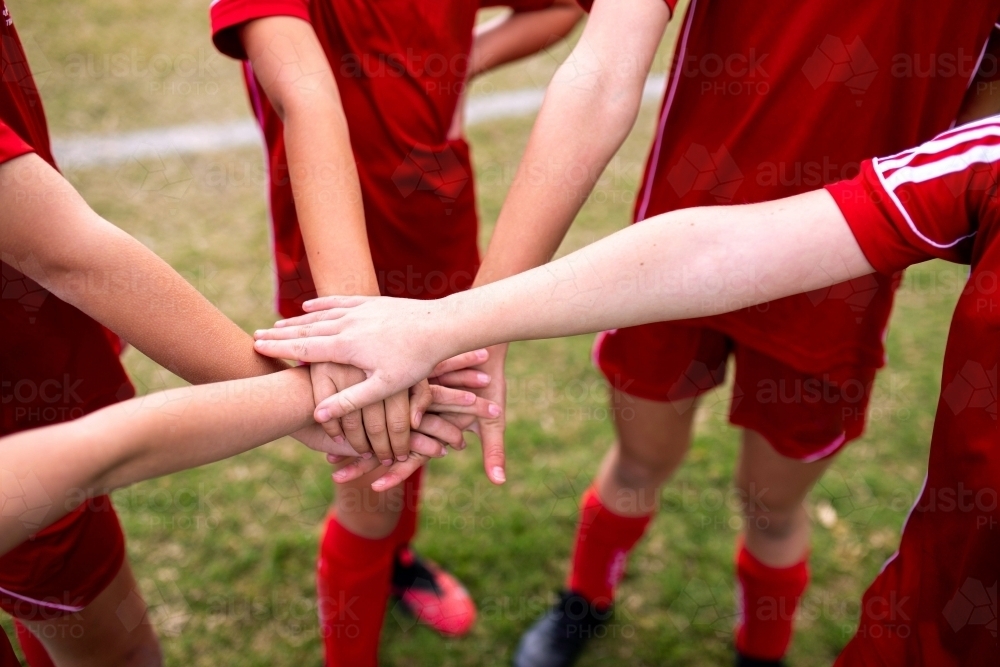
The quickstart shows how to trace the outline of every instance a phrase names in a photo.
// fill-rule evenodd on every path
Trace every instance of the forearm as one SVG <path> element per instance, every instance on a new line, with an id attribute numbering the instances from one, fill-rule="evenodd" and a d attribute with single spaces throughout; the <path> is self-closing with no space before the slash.
<path id="1" fill-rule="evenodd" d="M 333 73 L 311 25 L 301 20 L 288 17 L 270 17 L 249 23 L 242 31 L 242 39 L 256 75 L 283 123 L 286 154 L 298 222 L 306 249 L 311 273 L 319 294 L 379 294 L 368 242 L 360 185 L 346 118 Z"/>
<path id="2" fill-rule="evenodd" d="M 872 271 L 834 201 L 824 190 L 779 201 L 753 205 L 686 209 L 651 218 L 549 264 L 484 287 L 447 297 L 440 322 L 448 321 L 456 333 L 455 350 L 441 351 L 443 355 L 507 341 L 564 336 L 660 321 L 706 316 L 726 312 L 841 282 Z"/>
<path id="3" fill-rule="evenodd" d="M 120 335 L 157 362 L 190 382 L 201 383 L 260 375 L 287 367 L 254 353 L 250 337 L 226 317 L 166 263 L 145 246 L 92 211 L 69 183 L 38 156 L 30 153 L 0 166 L 3 182 L 13 186 L 0 188 L 0 223 L 6 261 L 64 301 L 71 304 Z"/>
<path id="4" fill-rule="evenodd" d="M 643 84 L 669 15 L 663 2 L 650 8 L 640 0 L 631 0 L 623 5 L 599 1 L 577 46 L 550 83 L 524 155 L 502 209 L 475 285 L 481 285 L 545 263 L 553 256 L 573 220 L 605 168 L 631 130 L 640 108 Z M 623 34 L 631 38 L 623 42 Z"/>
<path id="5" fill-rule="evenodd" d="M 268 376 L 195 387 L 186 387 L 145 396 L 111 406 L 75 421 L 29 431 L 0 440 L 0 452 L 5 476 L 0 484 L 13 484 L 47 496 L 52 507 L 42 519 L 27 525 L 14 516 L 0 516 L 0 554 L 26 539 L 39 525 L 52 523 L 86 498 L 147 479 L 225 459 L 302 428 L 312 421 L 312 393 L 307 369 L 291 369 Z M 19 495 L 12 488 L 7 495 Z"/>
<path id="6" fill-rule="evenodd" d="M 528 12 L 517 12 L 501 15 L 490 21 L 477 26 L 469 60 L 468 79 L 490 70 L 534 53 L 559 41 L 571 31 L 584 14 L 575 0 L 558 0 L 551 8 Z"/>

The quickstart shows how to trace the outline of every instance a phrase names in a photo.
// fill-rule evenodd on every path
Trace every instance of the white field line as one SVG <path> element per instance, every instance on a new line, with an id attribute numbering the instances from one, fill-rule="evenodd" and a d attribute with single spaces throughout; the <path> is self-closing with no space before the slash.
<path id="1" fill-rule="evenodd" d="M 118 165 L 130 160 L 157 157 L 165 153 L 193 154 L 260 145 L 262 140 L 258 126 L 253 119 L 213 124 L 195 124 L 158 128 L 111 135 L 80 135 L 53 139 L 53 151 L 59 165 L 67 169 Z M 528 88 L 470 97 L 466 103 L 466 124 L 471 126 L 493 120 L 531 115 L 539 109 L 544 97 L 544 88 Z M 649 77 L 644 88 L 643 103 L 661 99 L 665 85 L 665 76 L 659 75 Z"/>

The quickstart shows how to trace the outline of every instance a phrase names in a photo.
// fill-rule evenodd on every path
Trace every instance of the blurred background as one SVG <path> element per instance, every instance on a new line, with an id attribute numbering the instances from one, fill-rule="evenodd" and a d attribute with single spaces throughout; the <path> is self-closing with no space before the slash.
<path id="1" fill-rule="evenodd" d="M 275 320 L 262 147 L 251 119 L 238 64 L 218 54 L 210 42 L 207 0 L 8 0 L 44 101 L 58 158 L 67 176 L 96 210 L 161 255 L 231 318 L 250 331 Z M 380 655 L 387 666 L 507 665 L 521 632 L 546 608 L 565 577 L 580 496 L 613 438 L 604 382 L 589 362 L 593 336 L 513 344 L 508 361 L 508 484 L 496 489 L 485 478 L 476 446 L 432 464 L 425 482 L 424 509 L 416 546 L 421 553 L 447 566 L 466 584 L 479 606 L 479 621 L 468 637 L 445 641 L 390 605 Z M 329 467 L 313 453 L 286 439 L 233 460 L 117 492 L 114 497 L 128 536 L 128 549 L 170 665 L 321 665 L 322 657 L 314 598 L 314 568 L 320 524 L 333 495 Z M 815 525 L 812 585 L 804 597 L 789 662 L 794 665 L 828 665 L 855 630 L 860 595 L 897 544 L 901 525 L 923 479 L 946 331 L 965 268 L 932 262 L 911 270 L 899 294 L 888 342 L 889 365 L 878 378 L 866 436 L 848 448 L 807 500 Z M 593 642 L 581 665 L 719 665 L 731 661 L 733 543 L 742 521 L 730 484 L 738 436 L 726 423 L 730 386 L 703 399 L 693 450 L 676 478 L 664 489 L 660 513 L 632 559 L 606 639 Z M 528 136 L 541 90 L 580 32 L 570 42 L 476 80 L 469 88 L 470 137 L 484 248 Z M 662 94 L 662 78 L 654 77 L 637 125 L 595 190 L 559 253 L 569 252 L 628 224 Z M 132 349 L 124 359 L 140 393 L 176 386 L 182 381 Z M 670 31 L 653 68 L 661 76 L 669 67 L 675 33 Z"/>

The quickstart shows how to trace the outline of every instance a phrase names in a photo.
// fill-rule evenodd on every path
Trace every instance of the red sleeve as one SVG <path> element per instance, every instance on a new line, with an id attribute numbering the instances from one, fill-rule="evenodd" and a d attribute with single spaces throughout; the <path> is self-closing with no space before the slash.
<path id="1" fill-rule="evenodd" d="M 30 145 L 7 124 L 0 120 L 0 164 L 4 163 L 16 157 L 29 153 L 34 152 L 34 148 Z"/>
<path id="2" fill-rule="evenodd" d="M 291 16 L 310 21 L 309 0 L 213 0 L 210 10 L 212 37 L 216 48 L 225 55 L 242 60 L 247 57 L 239 37 L 238 27 L 249 21 L 270 16 Z"/>
<path id="3" fill-rule="evenodd" d="M 827 186 L 845 217 L 870 264 L 881 273 L 893 273 L 912 264 L 935 258 L 970 264 L 974 236 L 983 222 L 998 215 L 997 198 L 1000 173 L 1000 115 L 953 129 L 914 149 L 889 157 L 865 161 L 857 178 Z"/>
<path id="4" fill-rule="evenodd" d="M 585 11 L 589 13 L 595 0 L 577 0 L 577 2 Z M 674 13 L 676 5 L 678 0 L 664 0 L 670 10 L 672 17 Z"/>

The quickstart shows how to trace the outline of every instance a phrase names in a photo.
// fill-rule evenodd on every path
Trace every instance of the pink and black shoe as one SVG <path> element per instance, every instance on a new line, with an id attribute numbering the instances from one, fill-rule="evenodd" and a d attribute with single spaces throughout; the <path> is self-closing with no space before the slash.
<path id="1" fill-rule="evenodd" d="M 476 607 L 467 590 L 455 577 L 443 570 L 433 562 L 420 559 L 407 547 L 397 555 L 392 578 L 392 593 L 417 621 L 430 627 L 445 637 L 458 637 L 467 633 L 474 624 L 476 617 Z"/>

